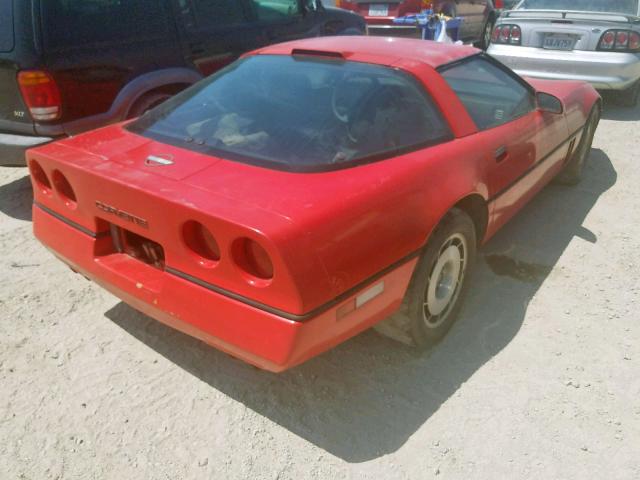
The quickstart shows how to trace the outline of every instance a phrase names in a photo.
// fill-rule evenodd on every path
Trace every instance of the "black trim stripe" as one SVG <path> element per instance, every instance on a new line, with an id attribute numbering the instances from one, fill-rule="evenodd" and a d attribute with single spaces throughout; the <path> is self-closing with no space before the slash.
<path id="1" fill-rule="evenodd" d="M 572 133 L 569 137 L 541 159 L 534 164 L 512 182 L 494 195 L 488 199 L 488 203 L 494 202 L 501 196 L 507 192 L 519 182 L 554 155 L 556 152 L 575 139 L 576 135 L 586 127 L 586 125 Z"/>
<path id="2" fill-rule="evenodd" d="M 297 322 L 305 322 L 325 312 L 381 278 L 401 266 L 420 255 L 422 247 L 397 261 L 326 303 L 304 314 L 294 314 L 269 306 L 215 285 L 168 266 L 165 266 L 165 272 L 192 283 L 260 310 Z M 108 230 L 97 234 L 38 203 L 34 203 L 34 205 L 64 223 L 93 238 L 99 238 L 109 234 Z"/>
<path id="3" fill-rule="evenodd" d="M 326 303 L 304 314 L 294 314 L 266 305 L 230 291 L 204 281 L 198 278 L 167 266 L 165 267 L 165 271 L 182 279 L 198 285 L 211 291 L 228 297 L 253 307 L 295 322 L 305 322 L 321 314 L 347 299 L 358 292 L 404 264 L 417 257 L 422 253 L 422 247 L 370 277 Z"/>
<path id="4" fill-rule="evenodd" d="M 110 233 L 108 231 L 104 232 L 99 232 L 97 233 L 67 218 L 43 205 L 34 201 L 34 205 L 38 208 L 66 224 L 93 238 L 101 238 Z"/>

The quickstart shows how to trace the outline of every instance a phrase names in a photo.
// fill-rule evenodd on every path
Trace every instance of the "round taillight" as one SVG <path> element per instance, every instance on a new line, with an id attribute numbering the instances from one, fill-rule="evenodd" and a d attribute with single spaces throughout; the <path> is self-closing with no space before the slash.
<path id="1" fill-rule="evenodd" d="M 511 30 L 510 39 L 510 43 L 515 44 L 520 44 L 521 40 L 521 30 L 519 26 L 515 25 L 514 25 Z"/>
<path id="2" fill-rule="evenodd" d="M 248 238 L 240 238 L 235 241 L 232 248 L 233 256 L 235 263 L 242 271 L 250 276 L 250 284 L 253 279 L 261 281 L 271 280 L 274 274 L 274 270 L 272 261 L 267 251 L 259 244 L 255 241 Z"/>
<path id="3" fill-rule="evenodd" d="M 629 49 L 633 50 L 637 50 L 640 49 L 640 34 L 639 34 L 635 32 L 630 32 L 629 35 Z"/>
<path id="4" fill-rule="evenodd" d="M 628 36 L 627 32 L 623 31 L 619 31 L 616 36 L 616 48 L 626 49 L 628 46 Z"/>
<path id="5" fill-rule="evenodd" d="M 601 42 L 601 47 L 604 48 L 610 48 L 613 46 L 615 39 L 615 35 L 613 32 L 609 31 L 603 35 Z"/>
<path id="6" fill-rule="evenodd" d="M 196 221 L 188 221 L 183 226 L 182 233 L 184 242 L 194 257 L 202 266 L 209 267 L 215 266 L 220 261 L 220 248 L 215 238 L 209 230 L 203 225 Z"/>
<path id="7" fill-rule="evenodd" d="M 501 30 L 500 39 L 503 42 L 508 42 L 510 37 L 511 31 L 511 26 L 507 25 L 508 26 L 503 26 Z"/>
<path id="8" fill-rule="evenodd" d="M 77 199 L 74 191 L 66 177 L 59 171 L 55 170 L 52 175 L 52 179 L 54 187 L 56 191 L 67 207 L 74 209 L 77 207 Z"/>
<path id="9" fill-rule="evenodd" d="M 494 28 L 491 39 L 492 42 L 496 42 L 498 41 L 500 37 L 501 27 L 498 27 Z"/>
<path id="10" fill-rule="evenodd" d="M 50 195 L 52 191 L 52 187 L 50 182 L 46 174 L 40 164 L 34 160 L 29 161 L 29 167 L 32 178 L 36 187 L 43 193 Z"/>

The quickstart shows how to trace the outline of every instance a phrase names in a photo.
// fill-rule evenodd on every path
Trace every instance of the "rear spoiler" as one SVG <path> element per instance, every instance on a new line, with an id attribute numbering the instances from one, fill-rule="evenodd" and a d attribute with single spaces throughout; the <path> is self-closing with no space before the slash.
<path id="1" fill-rule="evenodd" d="M 573 11 L 541 10 L 516 10 L 506 11 L 502 13 L 502 18 L 525 19 L 549 19 L 597 21 L 616 22 L 625 22 L 635 24 L 640 23 L 640 17 L 633 15 L 619 13 L 599 12 Z"/>

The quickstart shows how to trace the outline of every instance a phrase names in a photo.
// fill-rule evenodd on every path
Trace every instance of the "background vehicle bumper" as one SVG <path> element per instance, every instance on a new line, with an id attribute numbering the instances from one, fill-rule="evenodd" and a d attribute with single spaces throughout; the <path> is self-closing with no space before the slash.
<path id="1" fill-rule="evenodd" d="M 0 165 L 26 166 L 25 155 L 25 150 L 53 141 L 55 139 L 48 137 L 42 137 L 8 134 L 0 132 Z"/>
<path id="2" fill-rule="evenodd" d="M 539 48 L 492 44 L 488 50 L 489 54 L 506 65 L 520 75 L 548 79 L 561 79 L 585 81 L 602 90 L 624 90 L 640 79 L 640 55 L 628 53 L 589 51 L 559 51 Z"/>
<path id="3" fill-rule="evenodd" d="M 398 25 L 390 24 L 392 25 L 378 24 L 367 24 L 367 35 L 376 36 L 388 36 L 410 38 L 421 38 L 421 30 L 415 26 L 411 25 Z"/>
<path id="4" fill-rule="evenodd" d="M 74 270 L 93 280 L 133 307 L 157 320 L 256 366 L 275 372 L 283 371 L 325 351 L 375 324 L 397 310 L 401 304 L 417 260 L 413 259 L 375 281 L 363 291 L 384 281 L 384 292 L 338 320 L 337 309 L 356 297 L 360 292 L 304 321 L 293 321 L 215 292 L 167 271 L 158 269 L 120 253 L 100 256 L 95 252 L 104 251 L 104 242 L 112 242 L 110 237 L 93 237 L 34 205 L 33 210 L 33 224 L 36 237 Z"/>

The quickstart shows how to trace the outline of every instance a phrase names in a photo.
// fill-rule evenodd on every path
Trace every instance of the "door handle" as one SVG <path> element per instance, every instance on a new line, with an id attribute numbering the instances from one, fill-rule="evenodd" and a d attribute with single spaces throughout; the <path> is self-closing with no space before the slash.
<path id="1" fill-rule="evenodd" d="M 494 155 L 495 160 L 499 163 L 503 161 L 507 158 L 508 154 L 508 152 L 506 146 L 501 146 L 495 150 Z"/>

